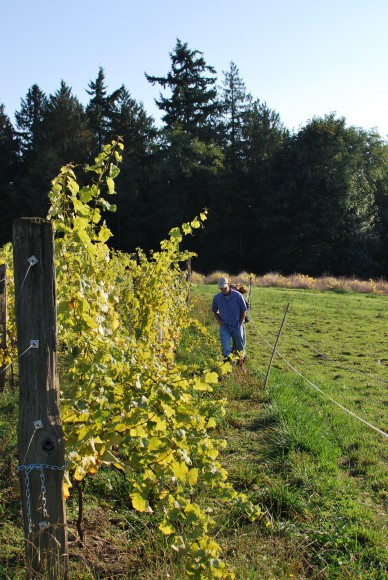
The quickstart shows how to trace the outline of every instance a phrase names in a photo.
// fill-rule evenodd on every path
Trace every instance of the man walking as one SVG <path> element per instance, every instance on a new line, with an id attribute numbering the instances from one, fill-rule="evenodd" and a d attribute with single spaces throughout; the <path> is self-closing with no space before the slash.
<path id="1" fill-rule="evenodd" d="M 246 302 L 239 292 L 231 288 L 227 278 L 221 277 L 218 281 L 218 288 L 221 291 L 214 296 L 212 304 L 212 310 L 219 325 L 219 333 L 223 357 L 228 358 L 232 352 L 240 355 L 240 360 L 243 360 L 244 342 L 244 329 L 243 325 L 247 309 Z"/>

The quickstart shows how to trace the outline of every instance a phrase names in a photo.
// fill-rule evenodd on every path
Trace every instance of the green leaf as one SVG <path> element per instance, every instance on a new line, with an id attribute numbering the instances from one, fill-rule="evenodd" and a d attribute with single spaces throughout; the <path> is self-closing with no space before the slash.
<path id="1" fill-rule="evenodd" d="M 110 168 L 109 175 L 112 180 L 113 180 L 117 177 L 120 172 L 120 170 L 116 165 L 112 164 L 111 163 Z"/>

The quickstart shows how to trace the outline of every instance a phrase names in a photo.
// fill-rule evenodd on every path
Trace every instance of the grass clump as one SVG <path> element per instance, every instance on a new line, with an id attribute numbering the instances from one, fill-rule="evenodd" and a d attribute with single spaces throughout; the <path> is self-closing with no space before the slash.
<path id="1" fill-rule="evenodd" d="M 388 295 L 388 281 L 382 278 L 376 279 L 361 280 L 355 277 L 336 277 L 328 275 L 323 275 L 316 278 L 300 273 L 296 273 L 286 276 L 276 272 L 270 272 L 263 275 L 258 275 L 242 272 L 236 275 L 230 275 L 221 271 L 217 271 L 207 275 L 202 275 L 193 271 L 192 278 L 193 284 L 215 284 L 220 276 L 227 277 L 232 283 L 248 285 L 251 283 L 254 287 L 269 288 L 279 288 L 306 289 L 322 291 L 331 291 L 339 294 L 346 293 L 361 293 L 373 295 Z"/>

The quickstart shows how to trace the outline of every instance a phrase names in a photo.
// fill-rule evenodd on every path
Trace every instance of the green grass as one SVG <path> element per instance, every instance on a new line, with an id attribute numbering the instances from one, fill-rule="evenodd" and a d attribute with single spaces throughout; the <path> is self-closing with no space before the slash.
<path id="1" fill-rule="evenodd" d="M 233 485 L 262 507 L 263 516 L 252 524 L 238 510 L 219 505 L 216 498 L 202 491 L 199 498 L 202 505 L 212 510 L 216 523 L 213 534 L 224 549 L 225 558 L 234 566 L 237 580 L 298 578 L 383 580 L 388 574 L 387 537 L 388 474 L 387 463 L 387 439 L 333 403 L 329 397 L 379 429 L 388 431 L 387 405 L 388 367 L 388 297 L 370 295 L 273 288 L 253 288 L 251 320 L 247 325 L 247 363 L 245 369 L 237 368 L 216 386 L 214 396 L 227 398 L 226 416 L 218 417 L 217 435 L 229 442 L 221 457 Z M 85 549 L 78 544 L 76 527 L 77 503 L 75 495 L 68 501 L 71 575 L 73 579 L 123 578 L 149 580 L 186 579 L 179 560 L 168 548 L 168 540 L 157 531 L 157 522 L 149 515 L 139 514 L 130 509 L 125 479 L 116 470 L 104 469 L 87 481 L 85 493 Z M 16 465 L 16 393 L 9 391 L 0 395 L 0 449 L 3 459 L 0 470 L 0 578 L 23 578 L 23 542 Z M 186 350 L 187 336 L 178 352 L 181 361 L 203 366 L 210 353 L 215 359 L 220 355 L 215 321 L 210 311 L 211 299 L 216 290 L 215 285 L 197 285 L 192 291 L 194 314 L 213 334 L 215 340 L 205 343 L 198 335 L 194 352 Z M 279 352 L 304 378 L 297 374 L 279 356 L 275 356 L 266 390 L 264 384 L 273 345 L 288 302 L 290 306 L 278 347 Z M 323 391 L 324 396 L 305 379 Z"/>
<path id="2" fill-rule="evenodd" d="M 381 430 L 388 431 L 386 394 L 388 375 L 388 299 L 369 295 L 325 293 L 308 290 L 291 290 L 267 288 L 253 288 L 251 320 L 247 326 L 247 373 L 237 371 L 222 387 L 229 400 L 227 413 L 220 427 L 229 444 L 223 460 L 235 487 L 248 491 L 261 504 L 271 526 L 259 532 L 252 545 L 260 544 L 260 554 L 265 544 L 270 554 L 274 545 L 281 546 L 276 566 L 268 569 L 264 577 L 286 578 L 290 574 L 300 577 L 341 578 L 383 578 L 388 573 L 387 544 L 387 439 L 334 404 L 329 397 Z M 267 390 L 263 387 L 273 346 L 288 302 L 290 306 L 278 345 L 278 351 L 305 379 L 296 373 L 279 357 L 275 355 Z M 217 287 L 200 285 L 193 294 L 200 311 L 211 299 Z M 249 572 L 239 563 L 238 578 Z M 210 313 L 205 322 L 216 332 Z M 260 578 L 262 568 L 257 561 L 256 577 Z M 323 395 L 305 380 L 306 378 L 328 396 Z M 226 544 L 231 541 L 226 533 Z"/>

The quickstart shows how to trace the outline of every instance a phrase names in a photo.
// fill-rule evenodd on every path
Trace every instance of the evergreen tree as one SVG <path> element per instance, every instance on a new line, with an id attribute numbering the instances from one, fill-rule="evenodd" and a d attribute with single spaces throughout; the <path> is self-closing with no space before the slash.
<path id="1" fill-rule="evenodd" d="M 93 142 L 92 134 L 89 128 L 86 114 L 82 105 L 72 93 L 71 87 L 61 80 L 60 88 L 52 95 L 49 98 L 42 127 L 43 141 L 40 145 L 46 156 L 59 171 L 60 166 L 71 161 L 79 163 L 86 162 L 89 158 Z"/>
<path id="2" fill-rule="evenodd" d="M 0 103 L 0 183 L 4 185 L 11 181 L 17 171 L 19 149 L 20 149 L 19 141 L 15 131 L 9 118 L 6 114 L 4 105 Z"/>
<path id="3" fill-rule="evenodd" d="M 388 144 L 383 142 L 380 136 L 371 133 L 371 150 L 370 159 L 374 159 L 371 165 L 374 169 L 374 176 L 376 184 L 376 194 L 377 224 L 378 241 L 376 258 L 377 264 L 377 273 L 388 280 L 388 254 L 387 250 L 388 246 Z"/>
<path id="4" fill-rule="evenodd" d="M 11 240 L 12 232 L 12 222 L 17 216 L 16 209 L 13 200 L 13 196 L 16 178 L 18 174 L 19 158 L 19 141 L 9 118 L 6 114 L 4 105 L 0 103 L 0 244 L 2 245 Z"/>
<path id="5" fill-rule="evenodd" d="M 155 171 L 155 155 L 157 132 L 153 118 L 147 115 L 143 105 L 132 98 L 128 90 L 124 87 L 112 110 L 111 134 L 113 138 L 120 135 L 124 142 L 123 160 L 120 166 L 120 173 L 116 180 L 118 195 L 117 201 L 118 211 L 107 218 L 111 228 L 115 235 L 113 242 L 126 251 L 132 251 L 139 246 L 145 249 L 152 247 L 151 229 L 150 218 L 151 214 L 150 207 L 152 203 L 149 193 L 150 187 L 150 182 Z"/>
<path id="6" fill-rule="evenodd" d="M 264 164 L 268 161 L 279 148 L 279 146 L 288 138 L 289 133 L 281 121 L 280 115 L 275 111 L 269 108 L 266 103 L 265 104 L 256 99 L 244 113 L 242 129 L 242 155 L 246 171 L 256 169 L 260 174 Z"/>
<path id="7" fill-rule="evenodd" d="M 274 157 L 289 137 L 289 133 L 283 124 L 278 113 L 268 107 L 266 103 L 255 100 L 246 112 L 242 130 L 242 139 L 243 143 L 241 152 L 243 171 L 241 186 L 244 192 L 244 213 L 241 220 L 243 226 L 241 230 L 243 238 L 242 242 L 245 258 L 245 269 L 261 273 L 272 269 L 272 265 L 268 257 L 268 237 L 272 233 L 268 229 L 268 222 L 272 215 L 271 201 L 272 197 L 271 170 Z"/>
<path id="8" fill-rule="evenodd" d="M 265 236 L 263 226 L 263 209 L 268 193 L 268 170 L 272 156 L 287 137 L 288 132 L 283 125 L 278 114 L 260 101 L 252 101 L 251 97 L 246 95 L 245 86 L 235 66 L 231 66 L 231 71 L 226 76 L 222 104 L 224 115 L 225 138 L 224 142 L 226 162 L 224 171 L 221 177 L 222 205 L 217 211 L 218 221 L 215 227 L 217 237 L 228 240 L 224 247 L 224 254 L 222 258 L 223 268 L 235 271 L 261 269 L 264 265 L 264 248 Z M 233 231 L 233 236 L 228 237 L 227 232 Z"/>
<path id="9" fill-rule="evenodd" d="M 112 93 L 108 95 L 106 85 L 104 84 L 105 78 L 104 68 L 100 67 L 96 80 L 89 83 L 89 90 L 85 91 L 92 97 L 87 105 L 86 110 L 90 125 L 94 133 L 97 144 L 98 152 L 102 149 L 103 145 L 107 143 L 111 135 L 113 113 L 117 101 L 123 93 L 124 89 L 123 85 Z"/>
<path id="10" fill-rule="evenodd" d="M 19 133 L 22 151 L 24 158 L 29 157 L 34 154 L 40 134 L 42 124 L 47 106 L 47 97 L 37 84 L 34 84 L 28 91 L 25 99 L 21 99 L 21 107 L 19 111 L 15 112 L 16 125 Z"/>
<path id="11" fill-rule="evenodd" d="M 92 133 L 88 127 L 86 115 L 82 106 L 63 80 L 59 89 L 46 100 L 34 129 L 31 133 L 30 146 L 23 158 L 21 174 L 17 184 L 16 193 L 18 204 L 24 208 L 24 215 L 46 216 L 48 208 L 48 195 L 51 181 L 59 171 L 62 165 L 70 162 L 83 163 L 89 160 L 92 147 Z M 18 123 L 22 122 L 21 115 Z"/>
<path id="12" fill-rule="evenodd" d="M 155 100 L 160 110 L 164 112 L 163 119 L 167 130 L 181 130 L 208 142 L 212 136 L 209 130 L 218 111 L 217 98 L 217 91 L 214 86 L 216 81 L 214 68 L 206 64 L 201 51 L 189 49 L 187 43 L 182 43 L 178 38 L 174 51 L 170 53 L 171 65 L 171 71 L 164 77 L 158 77 L 145 74 L 146 78 L 152 85 L 160 84 L 164 89 L 168 88 L 171 92 L 170 96 L 166 97 L 161 94 L 159 100 Z"/>
<path id="13" fill-rule="evenodd" d="M 126 153 L 138 158 L 141 158 L 148 154 L 153 149 L 157 133 L 154 123 L 154 119 L 146 113 L 143 104 L 138 102 L 132 98 L 128 90 L 123 86 L 120 94 L 111 112 L 111 120 L 110 137 L 122 136 Z"/>
<path id="14" fill-rule="evenodd" d="M 160 96 L 156 103 L 164 113 L 163 120 L 165 124 L 160 133 L 160 148 L 157 158 L 158 169 L 154 176 L 150 196 L 150 211 L 152 227 L 152 236 L 155 240 L 166 235 L 171 227 L 189 220 L 209 205 L 216 190 L 214 186 L 223 163 L 223 155 L 217 143 L 218 137 L 215 128 L 216 117 L 219 111 L 217 100 L 215 69 L 207 65 L 201 51 L 189 49 L 187 44 L 178 39 L 174 51 L 170 53 L 171 63 L 171 71 L 164 77 L 146 75 L 147 80 L 154 85 L 159 84 L 170 91 L 170 96 Z"/>
<path id="15" fill-rule="evenodd" d="M 243 141 L 243 125 L 244 117 L 252 102 L 252 97 L 247 94 L 245 84 L 241 78 L 237 67 L 234 62 L 231 62 L 229 71 L 223 71 L 224 78 L 221 96 L 220 109 L 222 114 L 223 138 L 227 163 L 233 167 L 237 164 L 238 158 L 241 152 Z"/>
<path id="16" fill-rule="evenodd" d="M 346 128 L 344 118 L 336 119 L 334 115 L 329 115 L 322 119 L 315 118 L 288 140 L 273 166 L 271 189 L 272 195 L 268 205 L 267 236 L 270 241 L 271 261 L 272 268 L 289 273 L 297 271 L 314 275 L 329 273 L 336 275 L 372 275 L 375 268 L 373 261 L 376 238 L 376 207 L 375 203 L 377 166 L 371 155 L 371 134 L 354 127 Z"/>

